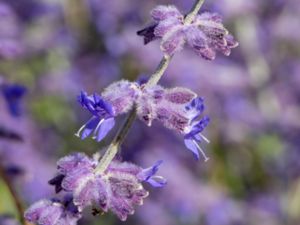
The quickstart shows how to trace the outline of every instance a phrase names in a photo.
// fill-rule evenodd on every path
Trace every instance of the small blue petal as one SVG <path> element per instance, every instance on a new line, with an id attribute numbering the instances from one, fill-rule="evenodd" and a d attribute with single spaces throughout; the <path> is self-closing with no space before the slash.
<path id="1" fill-rule="evenodd" d="M 199 152 L 198 147 L 194 140 L 190 138 L 185 138 L 187 139 L 184 139 L 185 146 L 191 151 L 192 151 L 192 152 L 197 160 L 199 160 Z"/>
<path id="2" fill-rule="evenodd" d="M 152 177 L 146 181 L 154 187 L 162 187 L 166 185 L 167 183 L 167 181 L 162 177 L 158 176 L 154 176 Z"/>
<path id="3" fill-rule="evenodd" d="M 100 142 L 108 133 L 114 126 L 115 125 L 115 121 L 114 118 L 110 118 L 108 119 L 103 121 L 103 122 L 99 128 L 99 130 L 97 136 L 97 141 Z"/>
<path id="4" fill-rule="evenodd" d="M 192 129 L 187 135 L 187 136 L 192 137 L 193 137 L 197 134 L 201 132 L 208 126 L 210 119 L 208 116 L 206 116 L 202 118 L 197 124 L 193 125 Z"/>
<path id="5" fill-rule="evenodd" d="M 199 113 L 202 113 L 204 109 L 204 99 L 201 97 L 196 97 L 198 98 L 194 98 L 189 105 L 186 106 L 186 109 L 188 110 L 197 109 L 195 110 L 199 111 Z"/>
<path id="6" fill-rule="evenodd" d="M 86 123 L 81 135 L 81 138 L 82 140 L 89 136 L 97 126 L 100 121 L 100 118 L 96 117 L 92 117 L 92 119 L 91 119 Z"/>
<path id="7" fill-rule="evenodd" d="M 142 170 L 138 175 L 139 179 L 142 181 L 149 181 L 150 178 L 155 175 L 158 170 L 159 166 L 163 163 L 163 160 L 160 160 L 158 161 L 152 166 L 148 168 Z"/>
<path id="8" fill-rule="evenodd" d="M 102 117 L 100 118 L 105 118 L 114 116 L 112 105 L 108 102 L 104 100 L 101 96 L 96 93 L 95 93 L 92 95 L 88 96 L 86 92 L 81 91 L 80 95 L 78 97 L 78 101 L 82 106 L 82 107 L 86 109 L 92 114 L 95 116 Z"/>

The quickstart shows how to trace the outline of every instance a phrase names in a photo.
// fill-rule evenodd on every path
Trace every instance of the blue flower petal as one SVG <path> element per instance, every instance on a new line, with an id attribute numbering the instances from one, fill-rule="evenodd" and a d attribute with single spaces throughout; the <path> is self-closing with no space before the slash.
<path id="1" fill-rule="evenodd" d="M 104 120 L 99 128 L 97 135 L 97 141 L 100 142 L 108 133 L 114 126 L 115 125 L 115 121 L 114 118 L 110 118 L 105 120 Z"/>
<path id="2" fill-rule="evenodd" d="M 197 160 L 199 160 L 199 152 L 198 147 L 194 140 L 190 138 L 185 138 L 187 139 L 184 139 L 185 146 L 191 151 L 192 151 L 192 152 Z"/>
<path id="3" fill-rule="evenodd" d="M 197 134 L 203 131 L 205 128 L 206 127 L 208 126 L 210 119 L 208 116 L 206 116 L 202 118 L 197 124 L 193 125 L 192 130 L 190 131 L 191 132 L 187 134 L 188 136 L 193 137 Z"/>
<path id="4" fill-rule="evenodd" d="M 148 168 L 142 170 L 137 176 L 139 180 L 148 182 L 149 183 L 153 186 L 156 187 L 156 186 L 158 187 L 162 185 L 165 181 L 164 179 L 160 180 L 158 178 L 160 177 L 154 176 L 157 172 L 159 167 L 163 162 L 163 160 L 159 160 L 152 166 Z"/>
<path id="5" fill-rule="evenodd" d="M 82 140 L 89 136 L 97 126 L 99 124 L 100 120 L 101 119 L 97 117 L 93 117 L 83 126 L 85 126 L 82 132 L 81 137 Z"/>
<path id="6" fill-rule="evenodd" d="M 166 179 L 162 178 L 164 177 L 158 176 L 154 176 L 152 177 L 146 181 L 154 187 L 162 187 L 166 185 L 167 183 Z"/>
<path id="7" fill-rule="evenodd" d="M 101 96 L 96 93 L 93 94 L 88 96 L 86 92 L 81 91 L 80 95 L 78 97 L 78 101 L 82 106 L 84 108 L 88 110 L 92 115 L 97 116 L 103 118 L 111 117 L 114 115 L 112 105 L 108 102 L 104 100 Z"/>

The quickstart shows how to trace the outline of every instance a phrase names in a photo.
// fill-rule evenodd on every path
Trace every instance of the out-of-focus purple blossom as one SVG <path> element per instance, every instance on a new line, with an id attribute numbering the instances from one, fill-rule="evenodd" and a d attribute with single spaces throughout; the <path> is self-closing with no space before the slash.
<path id="1" fill-rule="evenodd" d="M 3 225 L 20 225 L 20 224 L 17 220 L 12 217 L 8 215 L 0 215 L 0 224 Z"/>
<path id="2" fill-rule="evenodd" d="M 50 3 L 43 1 L 29 0 L 25 2 L 21 0 L 9 1 L 11 0 L 5 0 L 2 2 L 6 2 L 17 14 L 21 21 L 27 22 L 32 19 L 45 14 L 53 8 Z"/>
<path id="3" fill-rule="evenodd" d="M 145 88 L 142 92 L 137 101 L 137 113 L 140 119 L 145 122 L 149 126 L 151 126 L 153 120 L 157 120 L 163 123 L 165 127 L 178 131 L 184 135 L 184 141 L 187 148 L 192 151 L 197 159 L 199 159 L 199 150 L 207 161 L 207 158 L 197 142 L 203 140 L 208 141 L 201 133 L 208 124 L 209 120 L 206 116 L 200 119 L 200 116 L 204 109 L 203 99 L 199 97 L 195 93 L 188 89 L 184 88 L 179 88 L 165 89 L 157 85 L 150 88 Z"/>
<path id="4" fill-rule="evenodd" d="M 1 29 L 0 34 L 0 58 L 7 59 L 13 59 L 17 57 L 23 53 L 24 49 L 23 43 L 20 37 L 20 29 L 21 31 L 20 25 L 17 20 L 17 17 L 14 12 L 12 8 L 7 4 L 1 1 L 0 6 L 0 25 Z"/>
<path id="5" fill-rule="evenodd" d="M 208 60 L 213 60 L 216 55 L 216 51 L 219 51 L 227 56 L 231 54 L 231 49 L 238 46 L 238 42 L 235 41 L 233 37 L 222 24 L 222 19 L 218 14 L 205 12 L 196 16 L 196 17 L 189 25 L 184 21 L 184 17 L 175 6 L 158 6 L 152 10 L 151 15 L 155 23 L 137 33 L 139 35 L 144 37 L 144 43 L 146 44 L 157 38 L 161 38 L 161 50 L 168 55 L 172 55 L 183 48 L 186 43 L 200 56 Z"/>
<path id="6" fill-rule="evenodd" d="M 71 196 L 66 196 L 62 201 L 57 199 L 50 199 L 52 200 L 44 199 L 39 201 L 35 203 L 28 208 L 25 213 L 25 219 L 31 222 L 36 223 L 40 225 L 76 225 L 78 220 L 81 218 L 81 214 L 73 203 Z"/>
<path id="7" fill-rule="evenodd" d="M 15 84 L 4 84 L 0 86 L 1 91 L 6 101 L 7 105 L 8 108 L 12 116 L 19 116 L 21 115 L 21 111 L 20 106 L 22 98 L 26 92 L 27 91 L 25 87 L 23 85 Z"/>
<path id="8" fill-rule="evenodd" d="M 81 212 L 87 206 L 92 205 L 96 209 L 100 209 L 106 213 L 109 209 L 118 216 L 123 221 L 127 219 L 127 216 L 134 213 L 134 206 L 143 204 L 143 199 L 148 196 L 148 192 L 143 187 L 141 183 L 144 181 L 149 183 L 155 187 L 161 187 L 167 183 L 162 177 L 155 175 L 159 166 L 162 162 L 160 161 L 155 164 L 152 167 L 145 169 L 131 163 L 115 161 L 111 162 L 109 166 L 103 174 L 98 174 L 95 170 L 98 164 L 98 158 L 88 158 L 83 152 L 64 157 L 57 162 L 59 174 L 49 182 L 53 185 L 55 185 L 56 190 L 62 190 L 73 193 L 74 199 L 74 203 Z"/>
<path id="9" fill-rule="evenodd" d="M 240 224 L 241 222 L 241 214 L 238 209 L 238 205 L 229 199 L 220 199 L 220 200 L 208 208 L 206 215 L 205 213 L 206 224 L 209 225 L 225 225 Z"/>
<path id="10" fill-rule="evenodd" d="M 81 137 L 83 139 L 87 138 L 93 131 L 93 136 L 97 141 L 101 141 L 108 133 L 113 127 L 115 123 L 114 117 L 127 112 L 130 108 L 131 109 L 134 103 L 134 99 L 136 96 L 136 84 L 123 80 L 122 81 L 116 82 L 110 85 L 102 92 L 101 96 L 95 93 L 95 94 L 88 96 L 86 92 L 81 92 L 81 94 L 78 98 L 78 100 L 82 106 L 86 109 L 93 115 L 91 119 L 84 125 L 80 128 L 76 135 Z"/>
<path id="11" fill-rule="evenodd" d="M 0 58 L 9 59 L 13 59 L 18 56 L 23 52 L 23 46 L 21 45 L 19 40 L 8 39 L 4 39 L 0 38 Z"/>

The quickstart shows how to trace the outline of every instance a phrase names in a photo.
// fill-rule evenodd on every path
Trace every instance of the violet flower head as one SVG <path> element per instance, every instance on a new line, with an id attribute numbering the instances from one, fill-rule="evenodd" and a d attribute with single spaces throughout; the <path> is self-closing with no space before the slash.
<path id="1" fill-rule="evenodd" d="M 161 50 L 166 54 L 171 56 L 176 52 L 181 50 L 184 46 L 186 42 L 196 53 L 198 55 L 208 60 L 213 60 L 216 56 L 216 52 L 219 51 L 227 56 L 230 55 L 231 49 L 238 46 L 238 42 L 235 41 L 233 37 L 222 24 L 222 19 L 218 14 L 207 12 L 197 15 L 195 19 L 190 23 L 185 22 L 185 18 L 178 10 L 175 6 L 158 6 L 152 10 L 151 15 L 154 21 L 154 25 L 149 26 L 142 30 L 137 32 L 137 34 L 144 37 L 144 43 L 146 44 L 156 39 L 161 38 Z"/>
<path id="2" fill-rule="evenodd" d="M 159 168 L 159 166 L 164 162 L 161 160 L 159 160 L 152 166 L 148 168 L 144 169 L 140 172 L 137 175 L 137 176 L 139 179 L 139 180 L 148 182 L 150 184 L 154 187 L 164 187 L 162 186 L 166 185 L 166 181 L 163 177 L 155 175 L 157 172 Z"/>
<path id="3" fill-rule="evenodd" d="M 184 132 L 185 133 L 184 138 L 184 142 L 187 148 L 192 151 L 197 159 L 199 159 L 199 152 L 201 152 L 206 162 L 209 159 L 201 148 L 199 144 L 202 140 L 207 141 L 205 142 L 209 143 L 209 140 L 203 135 L 201 133 L 206 127 L 209 123 L 210 120 L 208 116 L 204 116 L 203 118 L 199 119 L 199 118 L 202 113 L 204 109 L 204 107 L 203 98 L 199 97 L 194 99 L 185 107 L 190 119 L 189 126 L 187 126 Z"/>
<path id="4" fill-rule="evenodd" d="M 23 85 L 15 84 L 2 84 L 4 85 L 0 86 L 1 91 L 6 101 L 7 106 L 11 115 L 16 117 L 21 115 L 21 100 L 25 94 L 27 90 Z"/>
<path id="5" fill-rule="evenodd" d="M 81 218 L 81 215 L 77 208 L 72 201 L 72 197 L 67 195 L 63 200 L 51 199 L 52 200 L 44 199 L 39 201 L 30 206 L 25 212 L 25 219 L 30 222 L 39 224 L 40 225 L 62 225 L 60 224 L 69 225 L 76 225 L 78 220 Z"/>
<path id="6" fill-rule="evenodd" d="M 90 135 L 93 131 L 93 138 L 97 139 L 97 141 L 101 141 L 113 127 L 115 123 L 114 118 L 114 112 L 111 104 L 103 100 L 101 96 L 95 93 L 95 94 L 88 96 L 86 92 L 81 92 L 81 94 L 78 98 L 78 100 L 82 106 L 82 107 L 86 109 L 93 115 L 91 119 L 85 124 L 81 127 L 75 135 L 84 139 Z"/>
<path id="7" fill-rule="evenodd" d="M 72 193 L 74 197 L 73 201 L 80 212 L 87 206 L 92 205 L 94 210 L 96 211 L 100 210 L 104 212 L 110 210 L 115 214 L 123 221 L 127 219 L 127 216 L 134 213 L 134 205 L 143 205 L 143 199 L 148 196 L 148 192 L 143 188 L 142 183 L 144 181 L 148 182 L 156 187 L 161 187 L 167 182 L 161 177 L 155 175 L 161 162 L 156 163 L 153 167 L 145 169 L 131 163 L 115 161 L 112 161 L 107 169 L 99 175 L 95 170 L 98 164 L 98 157 L 90 158 L 82 153 L 77 153 L 63 158 L 58 161 L 58 175 L 59 179 L 53 178 L 52 182 L 56 187 L 60 184 L 62 190 Z M 55 184 L 54 180 L 58 181 Z"/>
<path id="8" fill-rule="evenodd" d="M 170 89 L 165 89 L 158 85 L 152 87 L 143 89 L 137 100 L 137 114 L 141 120 L 145 122 L 149 126 L 151 126 L 153 120 L 158 120 L 167 128 L 178 131 L 184 135 L 184 141 L 187 148 L 192 151 L 197 159 L 199 159 L 199 152 L 201 152 L 206 162 L 207 158 L 208 159 L 198 144 L 202 139 L 208 142 L 208 141 L 201 133 L 208 124 L 210 118 L 206 117 L 201 118 L 201 115 L 204 109 L 203 99 L 199 97 L 195 93 L 188 89 L 179 87 Z"/>
<path id="9" fill-rule="evenodd" d="M 110 85 L 105 89 L 101 95 L 96 94 L 88 95 L 83 91 L 78 98 L 79 103 L 92 114 L 92 118 L 77 131 L 76 136 L 81 137 L 81 139 L 84 139 L 93 133 L 93 138 L 100 142 L 114 126 L 115 122 L 114 116 L 115 117 L 119 115 L 125 113 L 132 108 L 136 94 L 136 85 L 128 81 L 123 80 L 114 83 Z"/>

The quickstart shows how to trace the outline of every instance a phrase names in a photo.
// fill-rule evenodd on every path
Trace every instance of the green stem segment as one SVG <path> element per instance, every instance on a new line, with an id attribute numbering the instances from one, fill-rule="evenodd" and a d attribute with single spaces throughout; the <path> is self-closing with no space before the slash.
<path id="1" fill-rule="evenodd" d="M 117 153 L 119 148 L 126 136 L 136 117 L 136 111 L 134 108 L 129 114 L 124 124 L 118 132 L 114 139 L 110 145 L 101 159 L 95 171 L 98 175 L 104 172 Z M 159 81 L 163 75 L 169 65 L 171 58 L 170 56 L 165 55 L 160 62 L 156 70 L 155 71 L 151 76 L 149 80 L 146 84 L 146 87 L 150 87 L 156 85 Z M 192 9 L 189 13 L 185 18 L 184 23 L 187 24 L 191 24 L 194 19 L 195 18 L 204 2 L 204 0 L 197 0 Z"/>
<path id="2" fill-rule="evenodd" d="M 185 17 L 184 23 L 187 24 L 191 24 L 195 18 L 203 4 L 205 0 L 197 0 L 194 5 L 192 9 L 189 14 Z"/>

